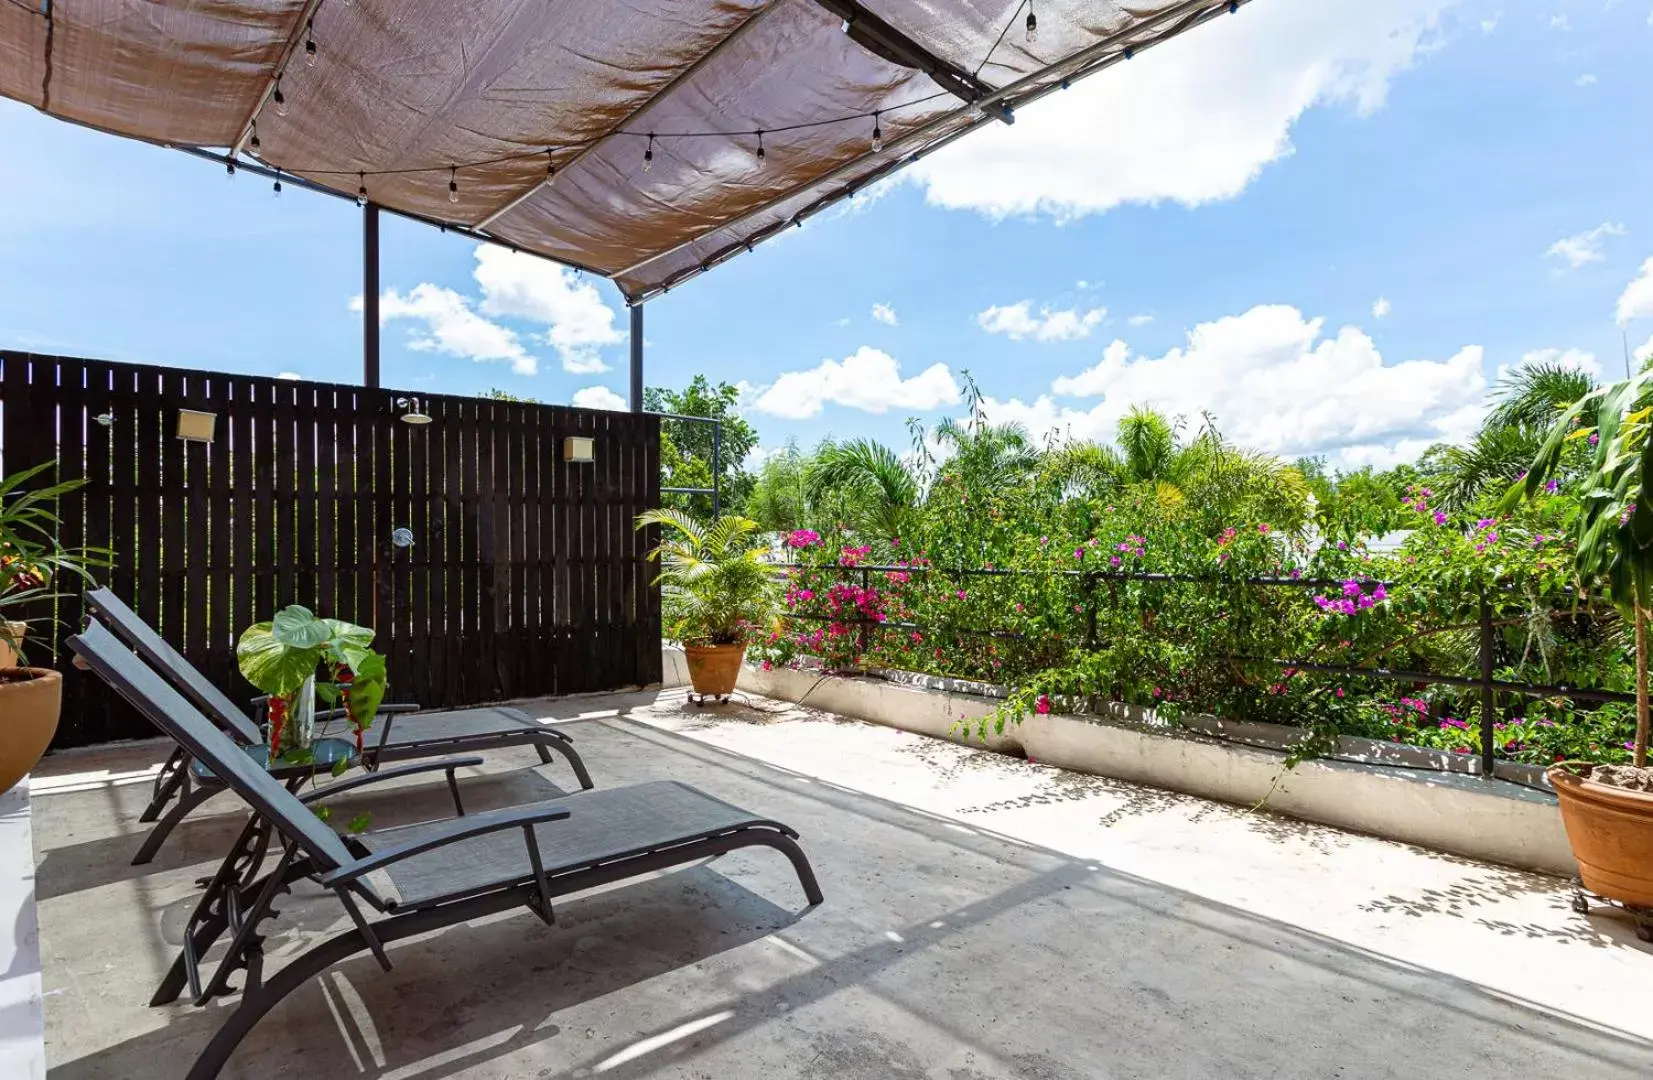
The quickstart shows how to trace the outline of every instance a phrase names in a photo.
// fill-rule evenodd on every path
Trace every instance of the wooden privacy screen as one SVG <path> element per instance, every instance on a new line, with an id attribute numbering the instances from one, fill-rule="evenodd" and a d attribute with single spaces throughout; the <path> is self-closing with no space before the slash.
<path id="1" fill-rule="evenodd" d="M 659 599 L 645 555 L 650 537 L 633 530 L 635 515 L 659 503 L 659 421 L 653 416 L 454 397 L 418 395 L 431 424 L 399 422 L 395 391 L 0 351 L 0 463 L 7 474 L 57 457 L 63 478 L 86 478 L 86 488 L 62 502 L 63 542 L 111 548 L 115 565 L 96 573 L 210 678 L 240 701 L 254 693 L 238 674 L 234 649 L 239 632 L 289 603 L 377 628 L 377 647 L 389 657 L 390 700 L 448 707 L 657 682 L 661 676 Z M 64 670 L 64 710 L 55 745 L 70 747 L 155 733 L 93 676 L 74 670 L 59 645 L 82 618 L 78 596 L 60 604 L 57 632 L 30 645 L 28 659 Z M 176 438 L 179 409 L 216 413 L 216 433 L 209 444 Z M 572 434 L 595 440 L 594 464 L 564 463 L 562 441 Z M 412 531 L 412 547 L 391 544 L 398 527 Z"/>

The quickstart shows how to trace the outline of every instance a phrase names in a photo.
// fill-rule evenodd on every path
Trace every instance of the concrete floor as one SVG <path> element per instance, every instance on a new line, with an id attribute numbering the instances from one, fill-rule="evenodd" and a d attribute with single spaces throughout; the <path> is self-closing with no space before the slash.
<path id="1" fill-rule="evenodd" d="M 534 703 L 533 714 L 567 723 L 600 785 L 671 776 L 788 823 L 801 833 L 828 900 L 809 910 L 784 858 L 756 851 L 560 902 L 555 928 L 522 913 L 395 946 L 391 974 L 358 956 L 289 998 L 243 1044 L 224 1077 L 530 1078 L 617 1077 L 984 1080 L 988 1078 L 1653 1076 L 1653 1013 L 1648 1008 L 1653 953 L 1617 921 L 1572 916 L 1558 882 L 1193 799 L 1046 768 L 764 701 L 702 715 L 673 691 Z M 182 1076 L 224 1009 L 144 1005 L 178 941 L 198 876 L 211 868 L 242 820 L 229 796 L 207 806 L 147 869 L 128 866 L 159 743 L 53 756 L 36 775 L 33 790 L 49 1061 L 58 1080 L 158 1080 Z M 525 753 L 499 753 L 465 779 L 472 810 L 544 796 L 571 777 Z M 300 890 L 270 927 L 270 968 L 344 921 L 329 898 Z M 382 826 L 441 812 L 440 779 L 357 800 Z"/>

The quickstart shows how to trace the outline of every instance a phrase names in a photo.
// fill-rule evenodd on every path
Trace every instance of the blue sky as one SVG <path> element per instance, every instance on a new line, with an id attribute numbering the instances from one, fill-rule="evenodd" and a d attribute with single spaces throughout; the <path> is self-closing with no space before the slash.
<path id="1" fill-rule="evenodd" d="M 1500 368 L 1539 352 L 1612 374 L 1622 371 L 1620 314 L 1633 350 L 1653 341 L 1653 147 L 1646 137 L 1653 0 L 1508 3 L 1438 0 L 1259 0 L 1242 11 L 1021 112 L 1016 125 L 975 134 L 893 184 L 647 305 L 648 381 L 678 386 L 697 373 L 742 384 L 764 445 L 866 434 L 905 446 L 904 419 L 957 414 L 960 372 L 969 370 L 998 418 L 1103 437 L 1130 403 L 1152 404 L 1191 418 L 1209 409 L 1232 437 L 1282 454 L 1325 453 L 1341 464 L 1389 463 L 1471 430 Z M 344 381 L 359 377 L 359 216 L 350 204 L 237 177 L 185 156 L 84 131 L 1 102 L 0 347 Z M 496 386 L 549 401 L 611 402 L 625 390 L 624 311 L 613 287 L 514 256 L 391 218 L 383 242 L 385 385 L 465 394 Z"/>

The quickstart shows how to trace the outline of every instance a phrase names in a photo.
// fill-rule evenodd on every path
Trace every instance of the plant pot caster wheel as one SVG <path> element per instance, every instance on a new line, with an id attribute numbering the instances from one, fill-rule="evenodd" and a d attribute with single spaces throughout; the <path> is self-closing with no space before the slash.
<path id="1" fill-rule="evenodd" d="M 703 707 L 709 703 L 715 705 L 725 704 L 731 699 L 729 694 L 696 694 L 692 692 L 688 696 L 689 703 L 698 708 Z"/>

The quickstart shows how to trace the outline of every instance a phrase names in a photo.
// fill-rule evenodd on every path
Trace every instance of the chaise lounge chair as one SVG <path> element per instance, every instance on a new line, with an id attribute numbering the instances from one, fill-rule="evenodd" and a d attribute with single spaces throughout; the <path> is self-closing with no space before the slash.
<path id="1" fill-rule="evenodd" d="M 367 732 L 359 763 L 372 772 L 390 762 L 527 745 L 535 747 L 542 762 L 550 764 L 553 749 L 568 761 L 582 789 L 595 786 L 568 736 L 511 708 L 489 707 L 426 713 L 411 705 L 382 705 L 375 723 Z M 88 615 L 94 615 L 189 701 L 230 736 L 263 768 L 267 753 L 261 728 L 111 591 L 101 587 L 85 594 Z M 134 866 L 150 862 L 174 828 L 198 806 L 228 788 L 214 772 L 181 745 L 165 763 L 155 781 L 152 798 L 139 820 L 158 821 L 131 861 Z M 353 739 L 325 738 L 318 741 L 316 768 L 323 773 L 338 760 L 357 761 Z M 342 710 L 318 711 L 318 719 L 342 718 Z M 307 770 L 291 775 L 293 789 L 309 774 Z M 174 796 L 178 803 L 161 816 Z"/>
<path id="2" fill-rule="evenodd" d="M 421 770 L 452 770 L 480 759 L 423 762 L 358 776 L 299 796 L 288 790 L 94 619 L 68 643 L 93 670 L 254 808 L 247 827 L 208 885 L 185 928 L 182 948 L 150 1004 L 170 1004 L 187 986 L 197 1006 L 234 991 L 227 983 L 239 971 L 245 973 L 240 1001 L 191 1067 L 186 1080 L 213 1080 L 252 1027 L 281 1000 L 336 963 L 366 950 L 388 971 L 387 944 L 523 906 L 553 924 L 552 898 L 757 845 L 776 848 L 789 858 L 812 907 L 824 899 L 794 831 L 678 782 L 654 782 L 576 794 L 519 807 L 341 837 L 311 812 L 307 804 L 326 794 Z M 261 923 L 276 916 L 272 901 L 302 879 L 334 893 L 354 928 L 320 942 L 264 980 Z M 271 872 L 258 875 L 272 833 L 281 853 Z M 227 932 L 231 938 L 214 966 L 206 955 Z"/>

